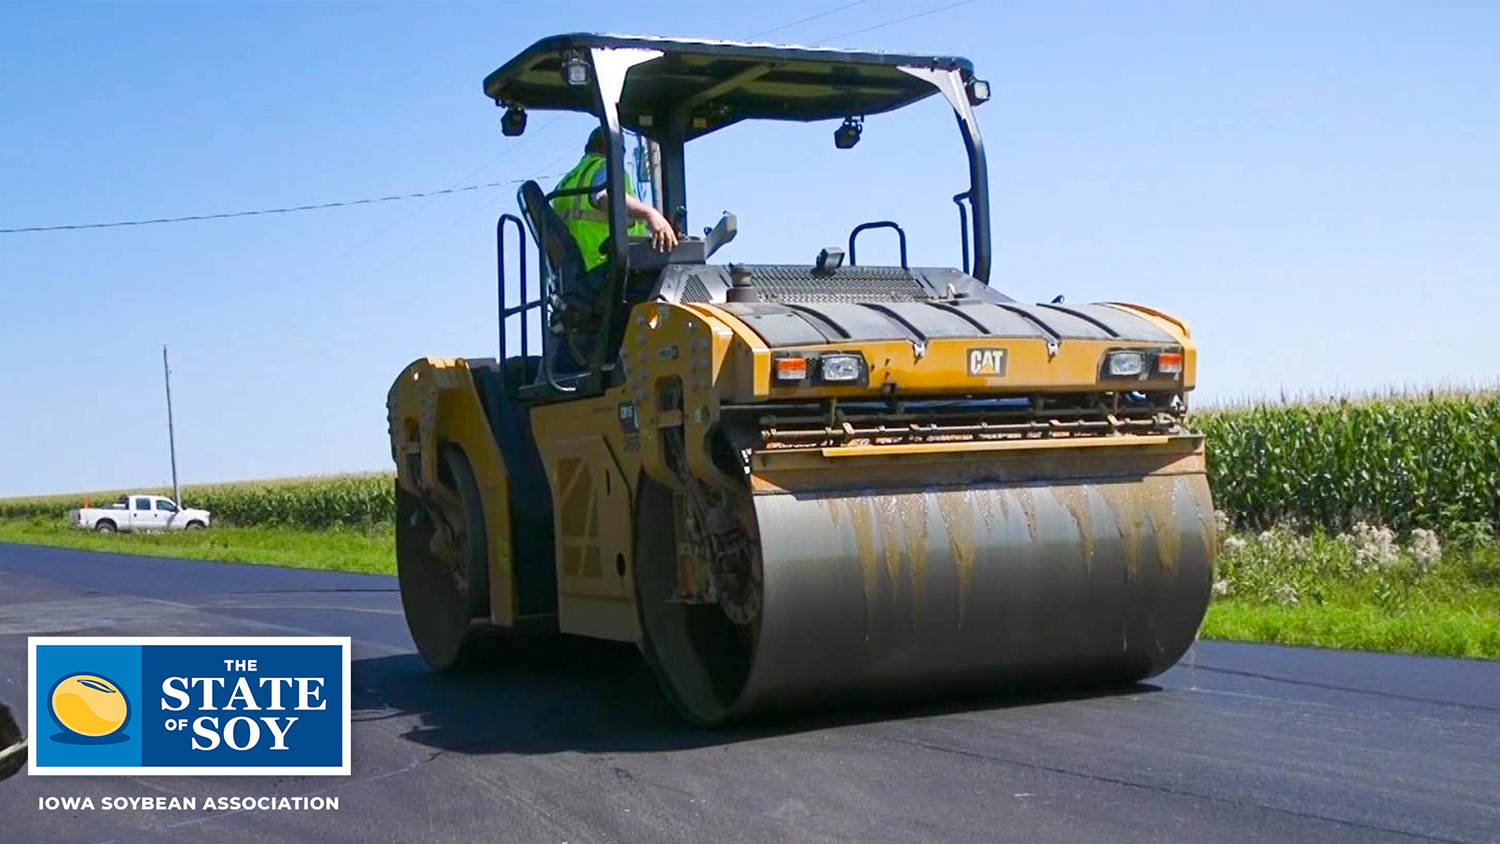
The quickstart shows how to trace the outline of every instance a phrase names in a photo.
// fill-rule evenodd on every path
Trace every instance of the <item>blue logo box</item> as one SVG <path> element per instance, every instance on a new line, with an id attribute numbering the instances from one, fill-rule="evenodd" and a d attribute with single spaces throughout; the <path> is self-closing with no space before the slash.
<path id="1" fill-rule="evenodd" d="M 348 775 L 350 771 L 350 639 L 346 637 L 31 637 L 29 642 L 30 775 Z"/>

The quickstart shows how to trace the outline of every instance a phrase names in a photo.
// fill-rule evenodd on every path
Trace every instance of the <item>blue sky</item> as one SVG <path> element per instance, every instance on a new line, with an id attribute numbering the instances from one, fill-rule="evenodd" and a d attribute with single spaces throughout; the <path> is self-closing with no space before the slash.
<path id="1" fill-rule="evenodd" d="M 855 35 L 842 35 L 953 2 L 894 3 L 871 0 L 771 34 L 766 40 L 966 55 L 993 84 L 994 99 L 978 111 L 989 151 L 996 286 L 1021 300 L 1142 300 L 1186 317 L 1200 342 L 1199 400 L 1497 381 L 1500 311 L 1500 3 L 972 3 Z M 494 355 L 492 220 L 514 204 L 510 188 L 351 209 L 104 231 L 0 235 L 0 496 L 163 483 L 169 478 L 159 348 L 172 346 L 179 460 L 184 483 L 389 467 L 383 397 L 399 368 L 420 355 Z M 587 120 L 535 114 L 521 142 L 500 137 L 497 111 L 479 92 L 482 76 L 541 35 L 581 29 L 742 39 L 850 1 L 818 3 L 407 4 L 0 4 L 0 228 L 213 212 L 395 194 L 565 171 L 574 162 Z M 742 232 L 726 259 L 807 261 L 862 220 L 889 216 L 908 226 L 915 263 L 958 262 L 951 194 L 963 188 L 962 150 L 950 116 L 932 102 L 871 121 L 855 151 L 833 152 L 830 124 L 741 126 L 690 146 L 689 188 L 695 229 L 733 209 Z"/>

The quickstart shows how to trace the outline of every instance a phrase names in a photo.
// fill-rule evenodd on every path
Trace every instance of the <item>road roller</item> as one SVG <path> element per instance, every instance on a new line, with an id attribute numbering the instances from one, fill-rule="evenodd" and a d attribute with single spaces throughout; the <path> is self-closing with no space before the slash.
<path id="1" fill-rule="evenodd" d="M 470 664 L 486 630 L 545 631 L 636 643 L 673 706 L 700 725 L 895 696 L 942 702 L 977 693 L 1134 683 L 1170 668 L 1193 642 L 1209 600 L 1215 527 L 1201 440 L 1187 420 L 1197 354 L 1184 320 L 1152 306 L 1123 303 L 1024 303 L 992 287 L 987 165 L 975 112 L 991 92 L 966 58 L 661 38 L 570 34 L 541 39 L 484 79 L 484 94 L 503 110 L 503 135 L 520 136 L 532 111 L 592 114 L 608 139 L 604 182 L 561 190 L 523 183 L 516 211 L 497 220 L 499 354 L 493 358 L 420 358 L 401 371 L 387 397 L 395 480 L 397 565 L 405 615 L 418 652 L 436 670 Z M 685 157 L 690 142 L 744 121 L 827 121 L 841 150 L 857 144 L 866 119 L 932 98 L 951 106 L 968 172 L 956 196 L 955 266 L 910 267 L 900 220 L 867 220 L 799 263 L 714 262 L 740 225 L 731 212 L 689 237 Z M 634 187 L 684 236 L 667 252 L 632 232 L 627 194 Z M 584 255 L 563 214 L 593 210 L 610 228 L 596 261 Z M 899 247 L 899 264 L 860 263 L 861 238 Z"/>

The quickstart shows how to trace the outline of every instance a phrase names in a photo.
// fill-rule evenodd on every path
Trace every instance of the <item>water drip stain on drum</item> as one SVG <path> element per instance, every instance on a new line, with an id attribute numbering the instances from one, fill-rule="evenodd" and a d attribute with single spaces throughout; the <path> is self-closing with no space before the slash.
<path id="1" fill-rule="evenodd" d="M 969 593 L 973 578 L 975 557 L 975 531 L 971 506 L 971 496 L 986 497 L 986 491 L 972 492 L 943 491 L 935 493 L 946 530 L 949 545 L 953 556 L 958 586 L 957 625 L 961 629 L 964 622 Z"/>
<path id="2" fill-rule="evenodd" d="M 846 498 L 842 501 L 847 508 L 854 531 L 857 548 L 857 556 L 861 571 L 866 601 L 867 621 L 867 631 L 874 628 L 878 601 L 878 567 L 875 555 L 873 526 L 866 499 L 860 498 Z"/>
<path id="3" fill-rule="evenodd" d="M 871 501 L 873 508 L 878 512 L 881 544 L 887 573 L 893 598 L 899 590 L 901 580 L 903 545 L 903 536 L 901 516 L 902 499 L 891 495 L 873 495 Z M 921 585 L 913 575 L 911 583 L 913 629 L 916 629 L 922 594 Z"/>
<path id="4" fill-rule="evenodd" d="M 911 580 L 913 588 L 913 631 L 919 628 L 918 618 L 926 591 L 927 566 L 926 559 L 928 535 L 928 511 L 925 496 L 917 495 L 902 498 L 898 503 L 902 533 L 902 541 L 911 569 Z"/>
<path id="5" fill-rule="evenodd" d="M 1051 487 L 1053 495 L 1072 517 L 1079 535 L 1081 553 L 1086 573 L 1091 572 L 1094 558 L 1095 544 L 1090 507 L 1087 492 L 1075 486 Z"/>
<path id="6" fill-rule="evenodd" d="M 1016 490 L 1017 495 L 1025 518 L 1028 534 L 1032 542 L 1036 541 L 1038 536 L 1037 513 L 1033 489 L 1028 486 L 1022 486 Z"/>

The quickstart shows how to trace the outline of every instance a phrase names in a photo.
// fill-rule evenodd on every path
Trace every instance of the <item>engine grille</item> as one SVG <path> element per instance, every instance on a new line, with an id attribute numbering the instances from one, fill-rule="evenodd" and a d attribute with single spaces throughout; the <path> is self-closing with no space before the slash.
<path id="1" fill-rule="evenodd" d="M 754 265 L 746 268 L 752 271 L 754 284 L 762 300 L 805 302 L 887 302 L 922 301 L 934 298 L 935 294 L 920 277 L 908 270 L 896 267 L 843 267 L 832 275 L 817 275 L 809 268 L 768 265 Z"/>
<path id="2" fill-rule="evenodd" d="M 696 273 L 688 276 L 680 301 L 691 303 L 708 303 L 714 301 L 707 288 Z"/>

